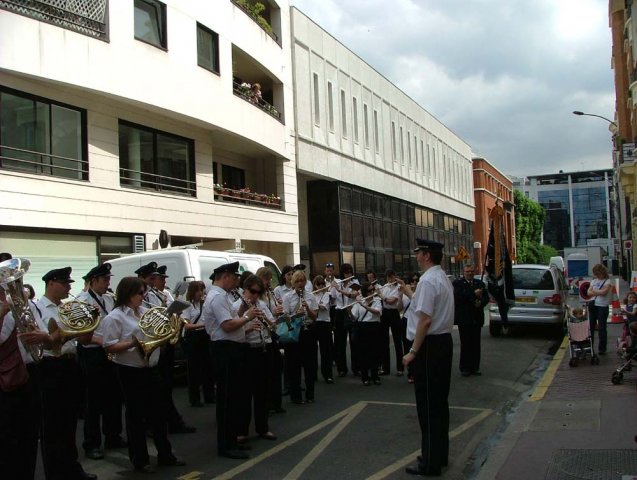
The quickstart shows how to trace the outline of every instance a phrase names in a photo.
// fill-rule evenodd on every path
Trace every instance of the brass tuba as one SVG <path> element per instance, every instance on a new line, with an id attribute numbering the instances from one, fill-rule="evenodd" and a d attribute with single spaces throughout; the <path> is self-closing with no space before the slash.
<path id="1" fill-rule="evenodd" d="M 48 323 L 49 334 L 53 335 L 57 330 L 60 340 L 55 346 L 53 350 L 54 355 L 60 355 L 62 345 L 71 339 L 87 334 L 92 333 L 98 326 L 101 320 L 99 310 L 96 306 L 87 303 L 76 299 L 71 301 L 65 302 L 58 306 L 58 316 L 61 326 L 51 317 Z"/>
<path id="2" fill-rule="evenodd" d="M 24 289 L 23 282 L 24 275 L 28 270 L 31 262 L 27 259 L 14 258 L 0 263 L 0 285 L 5 290 L 8 303 L 15 321 L 16 329 L 19 333 L 25 333 L 40 329 L 28 305 L 28 296 Z M 44 348 L 40 345 L 23 345 L 24 347 L 36 363 L 42 358 Z"/>
<path id="3" fill-rule="evenodd" d="M 167 343 L 174 345 L 178 342 L 182 328 L 188 322 L 180 317 L 178 313 L 170 313 L 169 308 L 163 307 L 153 307 L 144 312 L 141 317 L 139 323 L 140 328 L 147 340 L 141 340 L 133 335 L 133 339 L 136 341 L 138 350 L 145 361 L 147 362 L 155 349 Z"/>

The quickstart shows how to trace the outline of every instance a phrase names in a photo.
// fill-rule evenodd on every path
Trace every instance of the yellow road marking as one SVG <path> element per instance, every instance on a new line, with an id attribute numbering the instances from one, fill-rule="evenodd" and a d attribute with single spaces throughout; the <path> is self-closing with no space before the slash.
<path id="1" fill-rule="evenodd" d="M 414 460 L 420 453 L 420 448 L 394 463 L 390 465 L 370 476 L 365 480 L 380 480 L 385 478 L 400 469 L 415 461 Z M 486 418 L 492 413 L 492 409 L 474 409 L 475 410 L 481 410 L 481 413 L 473 417 L 466 422 L 460 425 L 450 432 L 449 433 L 449 438 L 450 440 L 454 438 Z M 474 408 L 469 407 L 449 407 L 454 408 L 469 410 Z"/>
<path id="2" fill-rule="evenodd" d="M 194 471 L 178 477 L 177 478 L 176 476 L 177 480 L 199 480 L 201 476 L 202 474 L 203 476 L 204 472 L 196 471 Z"/>
<path id="3" fill-rule="evenodd" d="M 535 389 L 529 400 L 532 402 L 542 400 L 554 378 L 557 370 L 566 352 L 569 342 L 568 336 L 565 336 L 563 341 L 544 374 Z"/>
<path id="4" fill-rule="evenodd" d="M 347 426 L 366 406 L 366 402 L 359 402 L 353 406 L 348 414 L 325 436 L 323 438 L 284 478 L 284 480 L 291 480 L 299 478 L 300 476 Z"/>

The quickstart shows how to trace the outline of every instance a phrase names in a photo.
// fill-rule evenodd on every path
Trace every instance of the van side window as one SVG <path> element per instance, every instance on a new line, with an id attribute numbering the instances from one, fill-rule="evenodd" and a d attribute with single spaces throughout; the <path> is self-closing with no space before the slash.
<path id="1" fill-rule="evenodd" d="M 228 262 L 225 258 L 211 257 L 200 257 L 199 260 L 200 264 L 201 280 L 207 280 L 216 268 Z"/>
<path id="2" fill-rule="evenodd" d="M 272 272 L 272 278 L 271 283 L 270 285 L 272 289 L 276 288 L 277 286 L 281 284 L 281 278 L 280 273 L 277 267 L 277 266 L 270 262 L 266 261 L 264 261 L 264 266 L 268 267 Z"/>

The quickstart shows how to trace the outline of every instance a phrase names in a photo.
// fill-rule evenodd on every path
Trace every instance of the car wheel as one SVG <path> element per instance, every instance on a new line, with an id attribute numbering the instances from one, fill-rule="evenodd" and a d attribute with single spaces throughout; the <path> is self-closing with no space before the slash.
<path id="1" fill-rule="evenodd" d="M 498 322 L 490 322 L 489 325 L 489 331 L 491 336 L 496 337 L 500 337 L 502 333 L 502 328 L 500 323 Z"/>

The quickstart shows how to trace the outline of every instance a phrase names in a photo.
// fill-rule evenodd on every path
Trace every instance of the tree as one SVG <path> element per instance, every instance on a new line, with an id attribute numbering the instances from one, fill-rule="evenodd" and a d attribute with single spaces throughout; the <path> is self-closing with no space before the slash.
<path id="1" fill-rule="evenodd" d="M 548 258 L 544 262 L 544 257 L 549 251 L 546 247 L 540 244 L 544 221 L 546 213 L 543 207 L 538 203 L 528 198 L 520 191 L 514 190 L 517 260 L 518 263 L 548 263 Z"/>

